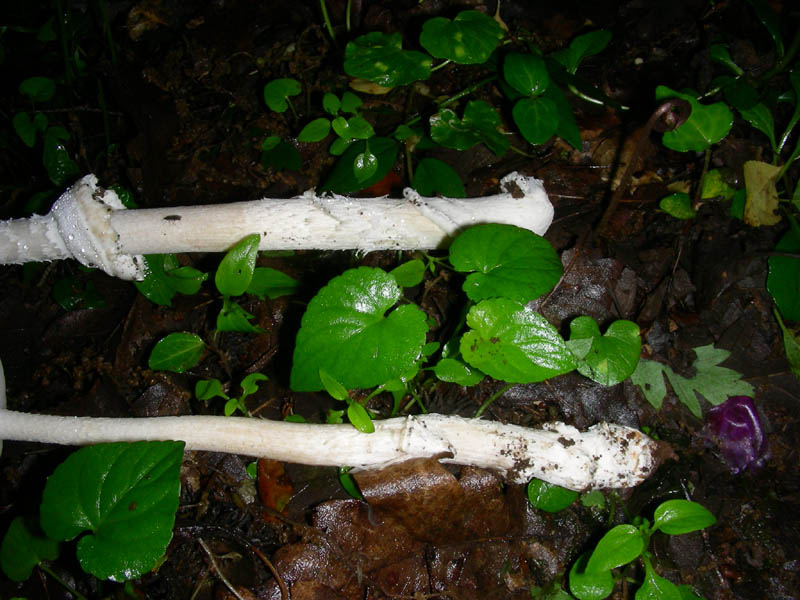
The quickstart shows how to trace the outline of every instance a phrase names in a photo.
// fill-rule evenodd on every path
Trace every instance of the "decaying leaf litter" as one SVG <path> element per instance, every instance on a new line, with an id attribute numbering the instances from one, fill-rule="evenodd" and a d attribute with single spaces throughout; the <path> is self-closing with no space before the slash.
<path id="1" fill-rule="evenodd" d="M 653 541 L 658 573 L 712 598 L 792 597 L 797 594 L 798 557 L 792 541 L 797 535 L 797 384 L 785 361 L 781 336 L 765 286 L 767 256 L 785 230 L 784 226 L 751 228 L 730 217 L 727 202 L 704 202 L 696 219 L 682 222 L 656 210 L 669 182 L 698 178 L 703 158 L 665 150 L 655 133 L 632 155 L 639 128 L 653 110 L 655 86 L 706 88 L 711 67 L 704 53 L 714 35 L 724 32 L 736 39 L 737 59 L 754 69 L 770 47 L 745 10 L 713 10 L 688 3 L 655 9 L 630 4 L 561 12 L 504 2 L 500 13 L 510 28 L 532 31 L 541 49 L 561 48 L 581 30 L 586 19 L 613 32 L 612 45 L 582 75 L 631 110 L 624 113 L 575 101 L 583 145 L 579 152 L 556 140 L 530 150 L 532 158 L 507 154 L 500 159 L 480 145 L 468 152 L 431 151 L 457 169 L 470 196 L 486 194 L 507 171 L 519 170 L 544 180 L 556 208 L 556 221 L 547 236 L 559 252 L 566 274 L 555 289 L 537 302 L 537 310 L 563 331 L 576 315 L 589 315 L 601 324 L 625 317 L 642 326 L 645 358 L 656 360 L 689 381 L 697 375 L 695 349 L 710 345 L 731 351 L 723 366 L 739 371 L 756 390 L 756 407 L 766 426 L 769 455 L 762 469 L 732 476 L 705 427 L 671 393 L 657 412 L 629 381 L 607 389 L 574 372 L 542 383 L 515 385 L 488 408 L 492 418 L 530 426 L 559 418 L 582 428 L 602 420 L 645 427 L 671 445 L 679 460 L 666 463 L 652 480 L 620 497 L 584 498 L 562 513 L 547 514 L 530 507 L 520 486 L 502 486 L 491 474 L 464 468 L 457 480 L 436 462 L 424 462 L 357 478 L 367 503 L 348 499 L 330 470 L 259 462 L 255 481 L 246 475 L 246 458 L 198 453 L 184 458 L 179 518 L 165 564 L 133 584 L 145 597 L 177 597 L 226 592 L 214 571 L 219 568 L 242 594 L 280 598 L 280 591 L 253 547 L 268 554 L 295 597 L 410 597 L 421 591 L 442 597 L 529 597 L 531 587 L 557 583 L 578 555 L 612 525 L 651 511 L 666 498 L 688 497 L 707 506 L 718 524 L 705 532 Z M 346 89 L 340 59 L 315 5 L 299 5 L 293 15 L 273 6 L 179 7 L 137 4 L 109 14 L 122 60 L 106 70 L 111 138 L 122 144 L 108 160 L 96 155 L 104 129 L 97 113 L 71 103 L 79 161 L 111 182 L 125 181 L 146 206 L 172 206 L 295 194 L 322 182 L 333 161 L 321 145 L 301 145 L 303 169 L 276 171 L 258 165 L 258 145 L 265 130 L 290 139 L 300 125 L 270 113 L 261 102 L 264 82 L 279 76 L 294 76 L 317 92 Z M 170 309 L 154 306 L 128 284 L 60 262 L 29 276 L 23 268 L 3 268 L 2 351 L 11 397 L 21 410 L 74 415 L 147 416 L 221 412 L 221 405 L 200 403 L 193 397 L 194 377 L 147 370 L 147 357 L 155 341 L 175 330 L 193 331 L 214 342 L 214 354 L 193 375 L 236 383 L 247 372 L 264 371 L 271 379 L 247 400 L 251 412 L 274 419 L 291 413 L 310 416 L 338 406 L 322 395 L 288 391 L 289 354 L 305 303 L 327 280 L 354 265 L 395 267 L 396 254 L 304 253 L 259 259 L 303 282 L 299 295 L 261 301 L 250 295 L 242 304 L 265 334 L 214 333 L 213 293 L 176 297 Z M 68 451 L 8 443 L 4 457 L 4 522 L 38 504 L 44 479 Z M 441 10 L 424 4 L 405 9 L 375 3 L 354 9 L 355 28 L 404 32 Z M 501 384 L 487 381 L 472 389 L 441 383 L 424 394 L 428 411 L 470 416 Z M 411 294 L 442 329 L 452 322 L 460 280 L 441 270 Z M 41 173 L 36 158 L 6 150 L 4 213 L 15 217 Z M 741 126 L 714 149 L 714 165 L 735 173 L 766 149 L 757 131 Z M 623 165 L 638 160 L 632 186 L 611 218 L 607 238 L 591 236 Z M 67 312 L 51 298 L 55 285 L 64 278 L 95 292 L 101 305 Z M 51 567 L 89 597 L 110 593 L 73 563 L 56 562 Z M 41 578 L 20 589 L 5 581 L 4 593 L 39 597 L 54 584 Z M 397 107 L 392 98 L 366 96 L 375 124 Z M 455 67 L 427 93 L 446 95 L 464 87 Z M 8 44 L 6 61 L 23 79 L 45 67 L 18 61 Z M 405 174 L 400 160 L 395 179 L 377 193 L 398 192 Z M 191 256 L 192 265 L 211 270 L 219 256 Z M 344 23 L 344 5 L 328 3 L 334 24 Z M 19 97 L 4 97 L 9 115 L 19 107 Z M 206 540 L 216 567 L 195 538 Z M 101 52 L 92 45 L 83 50 L 91 57 Z M 491 102 L 494 89 L 477 92 Z M 441 8 L 451 18 L 460 7 Z"/>

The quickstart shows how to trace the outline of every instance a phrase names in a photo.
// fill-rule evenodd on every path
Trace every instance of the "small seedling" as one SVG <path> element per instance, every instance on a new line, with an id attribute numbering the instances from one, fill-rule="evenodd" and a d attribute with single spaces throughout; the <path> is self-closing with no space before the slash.
<path id="1" fill-rule="evenodd" d="M 355 428 L 364 433 L 373 433 L 375 429 L 371 416 L 362 403 L 353 398 L 345 387 L 325 371 L 320 368 L 319 373 L 320 379 L 325 389 L 331 397 L 337 400 L 342 401 L 347 403 L 347 415 L 350 422 Z M 328 415 L 328 422 L 338 423 L 342 422 L 340 411 L 331 411 Z"/>
<path id="2" fill-rule="evenodd" d="M 249 396 L 255 393 L 258 389 L 258 382 L 268 380 L 267 376 L 261 373 L 250 373 L 239 383 L 243 393 L 237 398 L 230 398 L 223 390 L 221 382 L 215 378 L 198 381 L 195 386 L 195 396 L 200 400 L 207 401 L 213 398 L 218 397 L 225 399 L 224 414 L 227 417 L 233 415 L 237 410 L 244 416 L 251 416 L 249 411 L 245 403 L 245 399 Z"/>

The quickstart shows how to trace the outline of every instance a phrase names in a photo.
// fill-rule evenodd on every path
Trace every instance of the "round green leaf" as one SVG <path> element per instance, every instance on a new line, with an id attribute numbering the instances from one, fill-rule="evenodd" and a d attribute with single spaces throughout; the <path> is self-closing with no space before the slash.
<path id="1" fill-rule="evenodd" d="M 672 193 L 660 200 L 659 206 L 663 211 L 676 218 L 686 220 L 694 218 L 697 214 L 691 203 L 691 197 L 686 193 Z"/>
<path id="2" fill-rule="evenodd" d="M 297 80 L 290 78 L 279 78 L 271 81 L 264 86 L 264 100 L 268 107 L 273 111 L 281 113 L 286 111 L 288 107 L 288 103 L 287 99 L 292 96 L 300 95 L 301 91 L 301 85 Z"/>
<path id="3" fill-rule="evenodd" d="M 467 325 L 472 328 L 461 338 L 460 350 L 465 361 L 470 365 L 499 380 L 516 383 L 529 383 L 541 381 L 575 369 L 575 360 L 557 330 L 541 315 L 513 300 L 506 298 L 496 298 L 483 301 L 472 307 L 467 315 Z"/>
<path id="4" fill-rule="evenodd" d="M 513 52 L 506 56 L 503 67 L 504 77 L 510 85 L 524 96 L 537 96 L 546 90 L 550 81 L 549 75 L 544 60 L 540 57 L 529 54 Z"/>
<path id="5" fill-rule="evenodd" d="M 353 164 L 353 172 L 356 179 L 360 184 L 367 180 L 375 174 L 378 168 L 378 160 L 376 156 L 369 151 L 368 144 L 365 151 L 356 155 Z"/>
<path id="6" fill-rule="evenodd" d="M 375 134 L 373 127 L 368 121 L 359 115 L 356 115 L 347 120 L 348 129 L 347 130 L 350 137 L 354 139 L 368 139 L 374 136 Z"/>
<path id="7" fill-rule="evenodd" d="M 434 158 L 425 158 L 419 162 L 415 171 L 412 186 L 420 194 L 424 196 L 433 196 L 437 194 L 451 198 L 462 198 L 466 196 L 464 186 L 457 172 L 445 162 Z"/>
<path id="8" fill-rule="evenodd" d="M 168 335 L 157 342 L 150 355 L 148 363 L 150 370 L 163 370 L 181 373 L 197 364 L 200 360 L 205 350 L 205 345 L 202 339 L 194 333 L 178 332 Z"/>
<path id="9" fill-rule="evenodd" d="M 153 568 L 171 540 L 180 489 L 179 475 L 184 442 L 138 442 L 103 444 L 83 448 L 74 453 L 57 468 L 46 484 L 41 505 L 41 525 L 48 536 L 57 540 L 72 540 L 86 530 L 92 531 L 80 539 L 77 546 L 78 559 L 85 570 L 99 578 L 120 581 L 136 578 Z"/>
<path id="10" fill-rule="evenodd" d="M 371 32 L 348 43 L 345 50 L 344 70 L 350 76 L 366 79 L 385 87 L 402 86 L 418 80 L 427 79 L 430 75 L 431 58 L 421 52 L 402 50 L 400 33 L 386 34 L 379 32 Z"/>
<path id="11" fill-rule="evenodd" d="M 767 280 L 767 288 L 774 300 L 782 316 L 786 319 L 793 321 L 800 321 L 800 259 L 792 256 L 770 256 L 768 260 L 769 270 Z M 800 228 L 792 218 L 791 223 L 791 229 L 785 233 L 776 246 L 775 250 L 777 253 L 800 254 Z"/>
<path id="12" fill-rule="evenodd" d="M 364 406 L 357 402 L 354 401 L 349 403 L 347 410 L 348 419 L 354 427 L 363 433 L 372 433 L 375 431 L 374 424 Z"/>
<path id="13" fill-rule="evenodd" d="M 504 35 L 503 31 L 498 22 L 491 17 L 478 11 L 471 10 L 459 13 L 452 21 L 442 17 L 431 18 L 424 23 L 420 37 L 420 44 L 432 55 L 437 58 L 450 60 L 459 64 L 477 64 L 486 62 Z"/>
<path id="14" fill-rule="evenodd" d="M 681 152 L 692 151 L 701 152 L 726 137 L 730 130 L 733 122 L 733 114 L 727 106 L 721 102 L 709 105 L 703 105 L 692 95 L 677 92 L 665 86 L 658 86 L 656 90 L 656 100 L 660 101 L 669 98 L 679 98 L 687 101 L 691 106 L 691 112 L 689 118 L 675 130 L 664 133 L 662 140 L 665 147 Z"/>
<path id="15" fill-rule="evenodd" d="M 418 285 L 422 281 L 426 267 L 423 261 L 419 259 L 408 260 L 391 271 L 389 275 L 393 276 L 400 287 L 412 287 Z"/>
<path id="16" fill-rule="evenodd" d="M 41 534 L 37 524 L 22 517 L 16 517 L 11 523 L 3 539 L 0 549 L 0 565 L 4 573 L 13 581 L 24 581 L 29 577 L 33 568 L 44 560 L 55 560 L 59 554 L 59 546 L 58 542 Z"/>
<path id="17" fill-rule="evenodd" d="M 537 479 L 532 479 L 529 484 L 527 490 L 529 502 L 536 508 L 548 512 L 553 513 L 561 511 L 571 505 L 578 496 L 578 492 L 566 489 L 557 485 Z"/>
<path id="18" fill-rule="evenodd" d="M 323 97 L 322 104 L 324 111 L 331 115 L 337 115 L 341 107 L 341 102 L 339 98 L 334 94 L 330 92 L 326 92 Z"/>
<path id="19" fill-rule="evenodd" d="M 348 389 L 374 387 L 392 379 L 404 377 L 408 372 L 417 368 L 428 327 L 425 313 L 413 305 L 404 305 L 389 311 L 400 300 L 401 290 L 393 277 L 381 269 L 363 267 L 349 270 L 332 280 L 310 301 L 297 336 L 290 382 L 294 391 L 315 391 L 323 389 L 318 370 L 323 369 Z"/>
<path id="20" fill-rule="evenodd" d="M 218 290 L 221 294 L 229 296 L 238 296 L 244 294 L 252 280 L 260 239 L 260 234 L 251 234 L 236 243 L 224 256 L 215 275 L 215 283 Z"/>
<path id="21" fill-rule="evenodd" d="M 703 506 L 695 502 L 680 499 L 666 501 L 657 507 L 654 513 L 654 528 L 671 535 L 679 535 L 703 529 L 712 525 L 717 521 L 714 515 Z"/>
<path id="22" fill-rule="evenodd" d="M 569 585 L 570 591 L 574 596 L 580 600 L 602 600 L 608 597 L 613 591 L 615 582 L 612 574 L 610 570 L 599 572 L 588 572 L 585 570 L 589 555 L 588 553 L 584 553 L 576 561 L 570 569 L 569 578 Z"/>
<path id="23" fill-rule="evenodd" d="M 628 378 L 634 371 L 638 363 L 641 349 L 640 331 L 637 324 L 626 320 L 617 320 L 608 327 L 605 335 L 601 335 L 596 320 L 587 316 L 579 316 L 570 323 L 571 334 L 568 345 L 573 351 L 572 342 L 580 340 L 591 340 L 589 348 L 576 354 L 579 358 L 578 371 L 583 375 L 603 385 L 610 386 L 618 384 Z"/>
<path id="24" fill-rule="evenodd" d="M 301 142 L 317 142 L 322 140 L 329 134 L 331 127 L 331 123 L 329 119 L 325 118 L 318 118 L 308 123 L 299 133 L 297 139 Z"/>
<path id="25" fill-rule="evenodd" d="M 544 97 L 537 98 L 525 98 L 518 101 L 512 109 L 512 116 L 524 138 L 530 143 L 534 145 L 544 144 L 557 132 L 559 116 L 556 104 L 548 98 Z"/>
<path id="26" fill-rule="evenodd" d="M 644 549 L 645 540 L 641 531 L 635 526 L 628 524 L 623 524 L 615 527 L 608 531 L 600 540 L 591 555 L 586 566 L 586 572 L 597 573 L 604 572 L 631 562 L 641 555 Z"/>
<path id="27" fill-rule="evenodd" d="M 341 109 L 344 113 L 355 114 L 358 108 L 363 105 L 363 101 L 355 94 L 349 91 L 345 91 L 342 95 L 341 102 Z"/>
<path id="28" fill-rule="evenodd" d="M 432 139 L 443 146 L 459 150 L 466 150 L 480 143 L 485 143 L 489 149 L 498 156 L 503 155 L 510 145 L 509 141 L 502 131 L 502 123 L 497 111 L 487 103 L 480 100 L 472 100 L 466 106 L 461 120 L 452 109 L 443 109 L 430 117 L 429 121 Z"/>
<path id="29" fill-rule="evenodd" d="M 349 145 L 335 165 L 329 177 L 321 187 L 321 191 L 331 191 L 341 194 L 349 194 L 366 188 L 381 180 L 389 171 L 394 164 L 397 152 L 397 142 L 388 138 L 374 137 L 369 140 L 369 150 L 377 159 L 377 170 L 368 178 L 359 182 L 354 173 L 353 166 L 358 155 L 364 153 L 366 149 L 366 142 L 362 140 Z"/>
<path id="30" fill-rule="evenodd" d="M 56 85 L 54 80 L 48 77 L 36 76 L 25 79 L 19 84 L 19 92 L 28 97 L 35 102 L 46 102 L 52 99 L 55 94 L 56 89 Z"/>
<path id="31" fill-rule="evenodd" d="M 499 224 L 482 224 L 471 227 L 459 235 L 450 246 L 449 261 L 458 272 L 474 272 L 467 277 L 463 285 L 464 291 L 471 300 L 477 301 L 494 297 L 507 297 L 524 303 L 536 298 L 549 291 L 559 280 L 563 271 L 558 255 L 546 239 L 528 230 L 511 225 Z"/>
<path id="32" fill-rule="evenodd" d="M 439 380 L 446 382 L 455 383 L 462 386 L 469 386 L 476 385 L 484 378 L 484 374 L 477 370 L 472 368 L 460 360 L 452 358 L 442 358 L 433 368 L 433 372 Z"/>

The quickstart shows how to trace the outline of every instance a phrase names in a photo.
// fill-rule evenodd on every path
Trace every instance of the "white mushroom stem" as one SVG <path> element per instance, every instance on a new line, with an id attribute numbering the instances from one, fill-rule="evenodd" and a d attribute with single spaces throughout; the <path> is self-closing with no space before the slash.
<path id="1" fill-rule="evenodd" d="M 403 198 L 350 198 L 333 194 L 318 196 L 312 191 L 287 199 L 268 199 L 219 205 L 125 210 L 115 192 L 100 188 L 94 175 L 85 176 L 62 195 L 47 215 L 0 222 L 0 264 L 74 258 L 88 266 L 101 268 L 111 275 L 126 279 L 141 279 L 144 275 L 141 254 L 225 251 L 245 236 L 256 233 L 261 235 L 259 250 L 311 249 L 354 249 L 366 251 L 382 249 L 431 249 L 440 247 L 461 230 L 474 224 L 487 222 L 512 224 L 543 234 L 552 222 L 553 210 L 541 181 L 514 172 L 501 179 L 501 193 L 493 196 L 467 199 L 427 198 L 407 188 Z"/>

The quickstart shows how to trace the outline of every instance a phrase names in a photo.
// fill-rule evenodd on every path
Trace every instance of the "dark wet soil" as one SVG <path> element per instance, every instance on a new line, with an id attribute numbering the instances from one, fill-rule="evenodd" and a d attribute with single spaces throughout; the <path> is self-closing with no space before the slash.
<path id="1" fill-rule="evenodd" d="M 544 180 L 557 215 L 547 236 L 562 256 L 566 277 L 537 307 L 557 327 L 584 313 L 603 323 L 624 317 L 642 328 L 645 355 L 690 376 L 694 348 L 712 343 L 731 352 L 725 366 L 739 371 L 755 390 L 755 404 L 767 432 L 769 453 L 763 467 L 732 475 L 703 426 L 671 393 L 657 411 L 629 381 L 607 389 L 575 373 L 538 384 L 514 386 L 489 408 L 489 418 L 533 426 L 556 418 L 583 428 L 604 420 L 644 428 L 671 445 L 676 457 L 636 489 L 607 491 L 603 507 L 576 504 L 558 514 L 546 514 L 529 506 L 523 486 L 502 486 L 494 474 L 470 468 L 451 472 L 430 460 L 359 478 L 366 502 L 348 499 L 333 470 L 259 461 L 256 481 L 246 475 L 249 457 L 187 452 L 182 471 L 181 507 L 164 564 L 132 584 L 127 593 L 143 598 L 230 598 L 215 571 L 218 567 L 244 598 L 281 598 L 279 583 L 259 553 L 270 560 L 294 598 L 528 598 L 536 588 L 559 587 L 574 559 L 611 526 L 639 515 L 647 517 L 666 498 L 691 498 L 713 511 L 718 523 L 703 532 L 653 539 L 653 562 L 660 574 L 709 598 L 800 598 L 800 468 L 800 385 L 789 369 L 765 281 L 768 256 L 787 225 L 753 228 L 730 216 L 726 201 L 705 201 L 695 219 L 680 222 L 657 209 L 672 181 L 698 181 L 703 155 L 668 151 L 655 133 L 635 146 L 654 107 L 654 86 L 706 90 L 716 69 L 708 59 L 708 45 L 721 37 L 732 41 L 741 65 L 760 74 L 771 64 L 771 42 L 743 2 L 561 2 L 556 5 L 507 0 L 500 13 L 512 32 L 527 31 L 545 53 L 563 46 L 586 26 L 606 27 L 614 33 L 610 47 L 580 68 L 584 78 L 630 110 L 624 112 L 573 100 L 584 146 L 579 152 L 556 140 L 533 149 L 516 135 L 511 142 L 531 156 L 508 153 L 499 159 L 484 148 L 433 153 L 458 169 L 470 196 L 492 193 L 501 177 L 514 169 Z M 144 2 L 59 3 L 71 20 L 70 47 L 87 67 L 58 89 L 64 91 L 47 116 L 73 133 L 68 146 L 82 173 L 95 172 L 103 184 L 124 184 L 142 207 L 229 202 L 266 196 L 289 197 L 321 183 L 334 162 L 323 144 L 297 144 L 304 163 L 301 171 L 275 171 L 259 164 L 259 145 L 269 133 L 289 139 L 318 111 L 322 92 L 346 90 L 348 79 L 341 69 L 346 5 L 343 0 L 327 2 L 338 40 L 331 42 L 316 2 Z M 221 414 L 221 406 L 199 402 L 193 397 L 194 381 L 208 376 L 231 382 L 258 370 L 271 378 L 247 403 L 260 417 L 281 418 L 292 411 L 317 421 L 330 403 L 319 394 L 296 394 L 287 389 L 291 350 L 305 302 L 331 277 L 354 265 L 395 266 L 398 255 L 305 252 L 260 260 L 302 281 L 298 296 L 244 303 L 265 334 L 219 334 L 209 357 L 183 375 L 148 370 L 147 358 L 155 341 L 171 331 L 188 330 L 210 339 L 220 298 L 210 287 L 160 308 L 139 295 L 131 284 L 68 263 L 0 267 L 0 345 L 11 409 L 69 415 L 114 416 Z M 2 8 L 3 71 L 0 218 L 23 216 L 34 193 L 54 189 L 42 167 L 40 146 L 27 150 L 9 125 L 12 114 L 31 108 L 15 90 L 19 81 L 33 75 L 64 76 L 63 52 L 57 43 L 37 40 L 34 31 L 56 14 L 56 8 L 17 3 Z M 0 511 L 3 532 L 12 518 L 35 510 L 46 478 L 71 449 L 28 443 L 6 443 L 3 454 Z M 429 15 L 452 16 L 466 5 L 494 14 L 495 3 L 355 1 L 351 8 L 353 34 L 376 30 L 404 32 L 410 40 Z M 711 164 L 738 180 L 743 162 L 770 154 L 765 138 L 738 120 L 729 136 L 714 148 Z M 489 380 L 471 389 L 444 383 L 426 390 L 423 401 L 430 412 L 470 415 L 503 384 Z M 439 337 L 457 317 L 459 280 L 447 274 L 430 278 L 411 296 L 436 320 Z M 300 118 L 272 113 L 263 105 L 262 86 L 275 77 L 295 77 L 311 92 L 296 103 Z M 126 596 L 122 586 L 94 580 L 66 552 L 49 568 L 89 598 Z M 408 99 L 401 93 L 365 98 L 365 113 L 380 134 L 391 133 Z M 52 299 L 57 282 L 71 275 L 94 287 L 102 305 L 67 311 Z M 38 571 L 23 585 L 2 579 L 1 597 L 69 598 L 51 577 Z M 595 228 L 628 161 L 636 161 L 633 178 L 603 236 Z M 450 95 L 472 82 L 467 69 L 450 68 L 430 83 L 432 95 Z M 792 2 L 774 2 L 789 40 L 799 20 Z M 216 268 L 218 255 L 185 255 L 180 260 L 207 271 Z M 382 193 L 397 193 L 408 182 L 400 160 Z M 386 496 L 385 481 L 402 481 L 407 492 Z M 631 597 L 635 587 L 618 585 L 614 598 Z M 479 96 L 499 103 L 497 90 L 481 89 Z M 215 568 L 199 543 L 201 537 L 217 558 Z M 104 8 L 115 53 L 102 31 Z"/>

